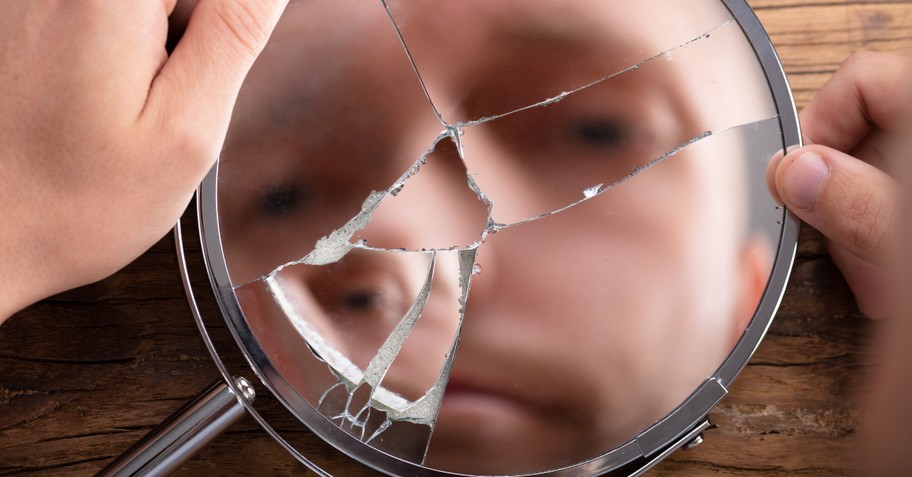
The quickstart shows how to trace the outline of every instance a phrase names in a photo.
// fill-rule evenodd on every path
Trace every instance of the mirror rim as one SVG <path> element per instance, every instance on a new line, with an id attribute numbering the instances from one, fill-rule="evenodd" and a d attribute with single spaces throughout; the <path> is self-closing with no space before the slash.
<path id="1" fill-rule="evenodd" d="M 710 410 L 728 393 L 727 389 L 756 350 L 770 325 L 783 296 L 797 248 L 799 221 L 793 214 L 783 209 L 781 233 L 769 281 L 752 319 L 732 351 L 717 370 L 674 410 L 623 444 L 595 458 L 567 467 L 535 474 L 567 476 L 596 475 L 611 472 L 639 475 L 677 448 L 687 443 L 708 425 L 705 419 Z M 356 439 L 333 424 L 304 400 L 273 366 L 248 327 L 229 277 L 220 237 L 216 195 L 218 168 L 217 162 L 198 188 L 197 196 L 197 215 L 201 253 L 212 290 L 224 321 L 252 371 L 269 391 L 300 421 L 320 438 L 347 456 L 381 472 L 422 476 L 453 476 L 461 474 L 425 467 L 391 456 Z M 763 27 L 745 0 L 720 0 L 728 9 L 752 46 L 763 69 L 778 113 L 783 137 L 783 150 L 801 144 L 797 113 L 787 80 L 778 57 Z M 187 267 L 181 227 L 179 222 L 175 229 L 178 258 L 185 287 L 192 311 L 208 348 L 229 386 L 234 387 L 234 381 L 213 344 L 194 297 Z M 259 413 L 251 404 L 245 401 L 245 407 L 273 437 L 299 460 L 320 475 L 328 475 L 284 439 Z"/>

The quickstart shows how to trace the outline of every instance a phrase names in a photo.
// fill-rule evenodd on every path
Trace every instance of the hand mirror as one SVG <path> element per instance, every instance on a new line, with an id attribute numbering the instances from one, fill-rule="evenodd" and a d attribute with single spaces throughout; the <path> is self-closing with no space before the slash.
<path id="1" fill-rule="evenodd" d="M 785 77 L 765 33 L 745 2 L 737 0 L 555 0 L 369 1 L 309 0 L 292 2 L 242 90 L 222 157 L 198 191 L 198 215 L 203 257 L 225 325 L 244 354 L 247 369 L 227 369 L 215 354 L 224 374 L 246 374 L 307 428 L 345 454 L 385 473 L 405 475 L 637 475 L 706 429 L 706 417 L 759 344 L 782 295 L 795 248 L 797 223 L 771 199 L 764 180 L 768 158 L 800 142 L 797 120 Z M 249 411 L 299 459 L 321 472 L 246 402 Z"/>

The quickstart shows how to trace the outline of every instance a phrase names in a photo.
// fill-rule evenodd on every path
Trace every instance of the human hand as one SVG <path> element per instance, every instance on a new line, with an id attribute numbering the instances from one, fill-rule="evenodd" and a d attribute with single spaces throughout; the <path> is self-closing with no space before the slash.
<path id="1" fill-rule="evenodd" d="M 180 43 L 169 57 L 165 51 L 169 16 L 178 0 L 127 2 L 26 0 L 0 3 L 0 258 L 0 323 L 19 309 L 55 293 L 104 278 L 129 263 L 167 233 L 184 210 L 195 189 L 220 152 L 238 90 L 252 62 L 265 44 L 287 0 L 198 0 Z"/>
<path id="2" fill-rule="evenodd" d="M 853 291 L 861 311 L 872 317 L 894 315 L 874 344 L 881 364 L 867 386 L 868 414 L 866 418 L 863 464 L 867 475 L 908 475 L 912 470 L 912 457 L 907 448 L 912 427 L 912 373 L 908 372 L 912 349 L 908 344 L 912 331 L 912 298 L 907 293 L 912 281 L 912 254 L 899 248 L 902 232 L 909 233 L 911 207 L 901 201 L 899 184 L 912 181 L 912 162 L 902 159 L 912 151 L 912 140 L 909 136 L 912 117 L 912 92 L 905 83 L 912 73 L 912 58 L 866 53 L 851 56 L 800 115 L 807 143 L 813 144 L 771 161 L 768 171 L 769 188 L 799 217 L 822 232 L 829 240 L 831 256 L 840 268 Z"/>
<path id="3" fill-rule="evenodd" d="M 829 251 L 854 293 L 860 310 L 869 317 L 881 317 L 891 314 L 895 304 L 888 292 L 890 280 L 884 267 L 894 259 L 897 237 L 898 183 L 891 175 L 898 165 L 904 128 L 912 115 L 912 90 L 908 89 L 907 80 L 912 74 L 912 58 L 873 53 L 858 53 L 848 58 L 800 115 L 803 133 L 808 145 L 771 160 L 767 174 L 770 190 L 800 218 L 827 237 Z"/>

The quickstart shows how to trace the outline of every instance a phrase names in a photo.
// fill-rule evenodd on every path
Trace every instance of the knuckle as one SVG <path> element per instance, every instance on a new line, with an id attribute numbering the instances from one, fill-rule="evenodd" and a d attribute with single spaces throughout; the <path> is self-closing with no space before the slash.
<path id="1" fill-rule="evenodd" d="M 215 161 L 218 152 L 212 146 L 211 141 L 204 140 L 198 135 L 184 134 L 173 145 L 171 160 L 177 163 L 172 165 L 186 171 L 192 176 L 199 175 Z"/>
<path id="2" fill-rule="evenodd" d="M 851 199 L 846 210 L 845 220 L 849 223 L 849 244 L 856 253 L 867 256 L 876 256 L 884 251 L 887 232 L 893 219 L 892 214 L 892 208 L 886 199 L 879 194 L 873 191 L 872 192 L 858 195 Z"/>
<path id="3" fill-rule="evenodd" d="M 256 56 L 268 39 L 270 31 L 267 10 L 265 2 L 258 0 L 222 0 L 215 3 L 214 14 L 215 18 L 226 30 L 239 52 L 252 58 Z"/>
<path id="4" fill-rule="evenodd" d="M 861 50 L 852 53 L 844 60 L 837 70 L 838 74 L 855 78 L 859 81 L 865 81 L 876 80 L 883 75 L 884 70 L 890 70 L 898 63 L 896 58 L 884 53 L 867 50 Z"/>
<path id="5" fill-rule="evenodd" d="M 158 151 L 156 163 L 166 173 L 158 174 L 159 178 L 165 177 L 177 187 L 183 187 L 186 182 L 198 181 L 217 159 L 219 149 L 216 141 L 212 141 L 213 133 L 197 126 L 188 126 L 180 121 L 170 123 L 163 136 L 167 138 L 161 145 Z"/>
<path id="6" fill-rule="evenodd" d="M 851 70 L 864 69 L 866 65 L 870 64 L 872 61 L 876 61 L 880 54 L 867 50 L 860 50 L 852 53 L 844 60 L 840 66 L 840 69 L 847 70 Z"/>

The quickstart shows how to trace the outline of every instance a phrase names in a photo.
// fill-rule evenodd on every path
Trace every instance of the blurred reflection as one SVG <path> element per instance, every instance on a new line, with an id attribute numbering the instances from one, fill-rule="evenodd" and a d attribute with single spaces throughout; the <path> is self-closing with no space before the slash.
<path id="1" fill-rule="evenodd" d="M 705 0 L 677 1 L 520 0 L 439 2 L 369 2 L 310 0 L 292 4 L 244 86 L 219 170 L 219 209 L 225 256 L 246 318 L 271 362 L 311 405 L 353 436 L 398 457 L 448 471 L 486 473 L 534 472 L 569 465 L 611 450 L 671 411 L 721 364 L 752 316 L 771 269 L 769 238 L 777 232 L 771 199 L 751 191 L 752 173 L 782 144 L 775 109 L 751 48 L 721 2 Z"/>

